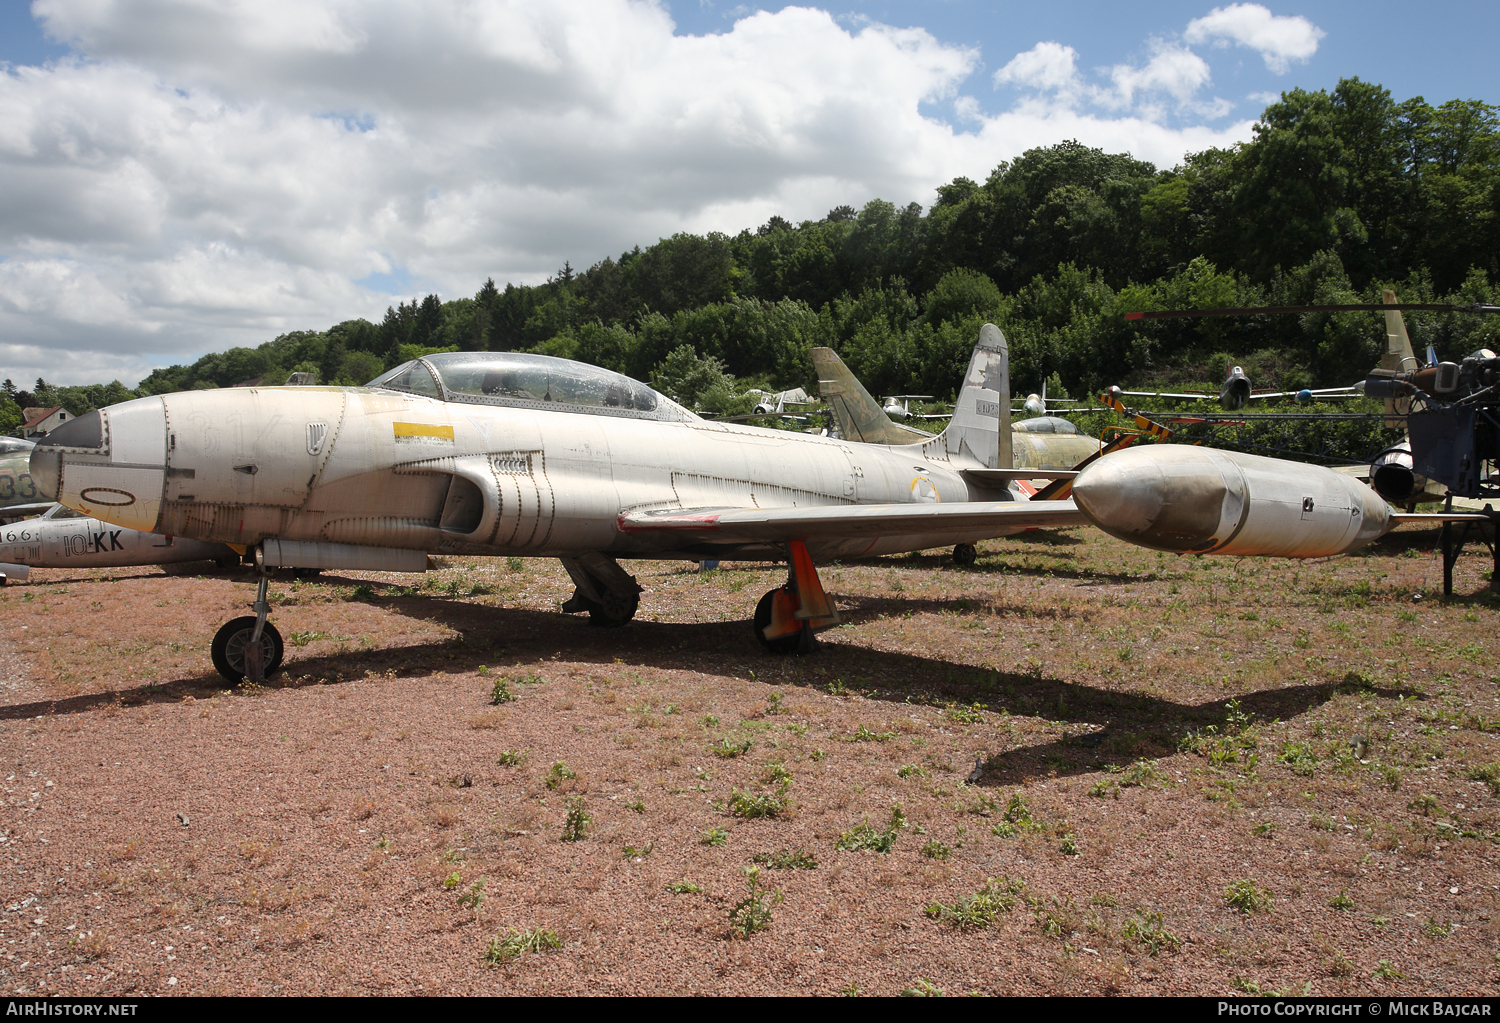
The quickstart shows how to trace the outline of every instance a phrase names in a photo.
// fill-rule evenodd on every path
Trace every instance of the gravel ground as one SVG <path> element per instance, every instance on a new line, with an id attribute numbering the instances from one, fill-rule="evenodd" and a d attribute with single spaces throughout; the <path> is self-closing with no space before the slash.
<path id="1" fill-rule="evenodd" d="M 0 589 L 0 903 L 0 984 L 12 994 L 523 993 L 1116 993 L 1497 994 L 1500 893 L 1500 669 L 1486 555 L 1460 561 L 1458 600 L 1431 600 L 1440 576 L 1432 532 L 1402 531 L 1364 555 L 1314 564 L 1165 558 L 1076 530 L 985 544 L 974 569 L 955 569 L 944 552 L 831 566 L 823 577 L 847 619 L 810 658 L 762 654 L 746 623 L 756 599 L 783 576 L 771 566 L 733 565 L 704 575 L 667 561 L 632 565 L 646 589 L 637 621 L 603 631 L 554 609 L 571 590 L 556 562 L 457 561 L 423 578 L 355 575 L 276 583 L 274 620 L 288 639 L 287 671 L 262 689 L 227 690 L 207 662 L 212 631 L 253 599 L 251 577 L 154 571 L 33 573 L 31 585 Z"/>

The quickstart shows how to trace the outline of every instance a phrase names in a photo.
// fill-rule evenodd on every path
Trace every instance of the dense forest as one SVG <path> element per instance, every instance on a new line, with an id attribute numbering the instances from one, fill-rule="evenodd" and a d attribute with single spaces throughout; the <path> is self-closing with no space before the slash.
<path id="1" fill-rule="evenodd" d="M 940 187 L 930 208 L 877 200 L 796 225 L 778 217 L 735 236 L 678 234 L 577 271 L 567 263 L 542 286 L 484 283 L 472 298 L 402 301 L 378 324 L 356 319 L 154 371 L 132 391 L 121 384 L 20 389 L 7 379 L 0 405 L 0 429 L 14 429 L 21 405 L 63 404 L 76 414 L 135 395 L 228 386 L 256 377 L 279 384 L 293 371 L 316 371 L 321 382 L 358 384 L 417 354 L 440 350 L 529 350 L 588 361 L 648 380 L 683 402 L 711 411 L 733 408 L 735 392 L 752 383 L 782 387 L 814 383 L 807 348 L 831 345 L 875 393 L 952 394 L 981 323 L 999 323 L 1011 342 L 1013 381 L 1023 391 L 1051 377 L 1080 394 L 1113 383 L 1216 383 L 1228 358 L 1247 366 L 1259 387 L 1350 384 L 1377 362 L 1385 330 L 1380 316 L 1356 313 L 1126 323 L 1127 310 L 1378 301 L 1381 287 L 1393 287 L 1404 301 L 1496 302 L 1500 277 L 1500 107 L 1473 100 L 1397 102 L 1380 86 L 1347 78 L 1331 92 L 1292 90 L 1266 108 L 1248 144 L 1196 153 L 1171 170 L 1070 142 L 1033 150 L 995 168 L 983 182 L 961 177 Z M 1415 345 L 1435 344 L 1447 358 L 1484 346 L 1500 349 L 1500 321 L 1465 314 L 1416 314 L 1406 317 Z"/>

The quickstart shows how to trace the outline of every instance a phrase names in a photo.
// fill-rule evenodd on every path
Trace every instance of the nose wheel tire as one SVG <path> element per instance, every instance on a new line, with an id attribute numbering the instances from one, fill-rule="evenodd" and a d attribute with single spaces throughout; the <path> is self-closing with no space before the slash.
<path id="1" fill-rule="evenodd" d="M 974 544 L 957 544 L 953 551 L 952 557 L 955 564 L 963 566 L 970 566 L 976 563 L 977 557 L 977 550 Z"/>
<path id="2" fill-rule="evenodd" d="M 223 677 L 234 684 L 242 683 L 246 676 L 246 650 L 254 633 L 256 616 L 242 616 L 227 623 L 216 633 L 211 646 L 211 653 L 214 666 Z M 283 639 L 275 627 L 269 621 L 264 626 L 260 640 L 265 677 L 269 678 L 280 668 L 284 653 Z"/>

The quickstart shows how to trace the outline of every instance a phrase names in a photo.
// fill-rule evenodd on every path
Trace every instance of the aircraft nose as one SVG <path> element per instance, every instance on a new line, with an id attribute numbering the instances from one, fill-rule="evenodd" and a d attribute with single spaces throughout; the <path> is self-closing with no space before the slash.
<path id="1" fill-rule="evenodd" d="M 1232 496 L 1221 474 L 1208 465 L 1188 465 L 1182 455 L 1192 453 L 1187 448 L 1156 447 L 1118 452 L 1105 457 L 1085 468 L 1073 482 L 1072 493 L 1078 508 L 1104 532 L 1128 542 L 1156 549 L 1181 552 L 1208 550 L 1217 544 L 1226 500 Z"/>
<path id="2" fill-rule="evenodd" d="M 30 470 L 33 480 L 43 495 L 53 500 L 58 500 L 64 461 L 64 452 L 70 450 L 85 458 L 85 452 L 103 455 L 105 446 L 103 420 L 99 411 L 95 410 L 66 422 L 38 441 L 30 456 Z"/>
<path id="3" fill-rule="evenodd" d="M 166 417 L 162 399 L 154 397 L 126 402 L 78 417 L 62 425 L 37 444 L 31 455 L 33 477 L 44 492 L 67 506 L 114 524 L 150 531 L 156 524 L 162 499 L 166 453 Z"/>

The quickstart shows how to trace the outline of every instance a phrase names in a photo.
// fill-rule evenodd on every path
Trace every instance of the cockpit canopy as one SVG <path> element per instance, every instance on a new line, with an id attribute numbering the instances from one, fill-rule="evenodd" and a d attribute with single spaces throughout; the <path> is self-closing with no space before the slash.
<path id="1" fill-rule="evenodd" d="M 693 415 L 646 385 L 621 374 L 599 367 L 550 356 L 522 353 L 435 353 L 404 364 L 369 382 L 368 387 L 410 392 L 453 402 L 523 407 L 670 421 L 688 421 Z"/>
<path id="2" fill-rule="evenodd" d="M 0 436 L 0 454 L 7 454 L 24 451 L 31 451 L 35 445 L 34 441 L 18 438 Z"/>
<path id="3" fill-rule="evenodd" d="M 1080 431 L 1076 425 L 1069 421 L 1059 417 L 1047 416 L 1038 416 L 1029 418 L 1013 421 L 1013 431 L 1028 433 L 1047 433 L 1061 435 L 1079 435 Z"/>

